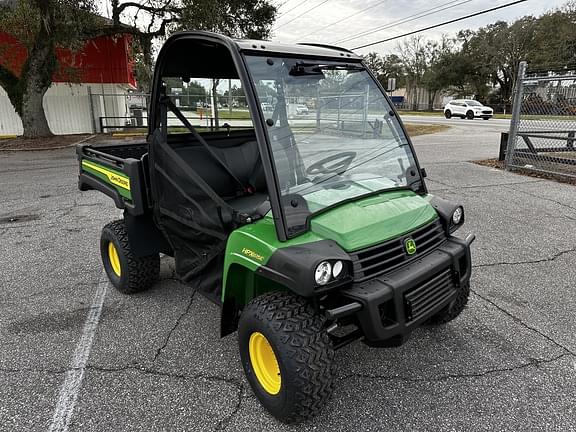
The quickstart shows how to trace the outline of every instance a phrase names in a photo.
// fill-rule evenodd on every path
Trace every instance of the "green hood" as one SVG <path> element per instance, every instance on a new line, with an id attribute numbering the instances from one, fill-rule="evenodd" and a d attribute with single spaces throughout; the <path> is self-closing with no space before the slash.
<path id="1" fill-rule="evenodd" d="M 348 252 L 364 248 L 405 234 L 437 218 L 437 213 L 425 198 L 418 195 L 411 191 L 402 190 L 384 193 L 342 205 L 319 215 L 313 218 L 311 222 L 311 231 L 322 237 L 332 239 Z"/>

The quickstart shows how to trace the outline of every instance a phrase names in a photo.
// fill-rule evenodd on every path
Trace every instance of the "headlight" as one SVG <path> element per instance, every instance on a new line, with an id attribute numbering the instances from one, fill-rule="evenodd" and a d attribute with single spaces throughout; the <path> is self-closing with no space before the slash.
<path id="1" fill-rule="evenodd" d="M 330 280 L 332 275 L 332 268 L 331 264 L 327 261 L 323 261 L 316 267 L 315 274 L 315 280 L 318 285 L 323 285 L 327 284 Z"/>
<path id="2" fill-rule="evenodd" d="M 458 207 L 453 213 L 452 217 L 452 221 L 454 225 L 458 225 L 462 221 L 463 213 L 463 209 L 462 207 Z"/>
<path id="3" fill-rule="evenodd" d="M 337 261 L 333 264 L 332 273 L 333 277 L 336 278 L 341 274 L 343 269 L 343 265 L 342 261 Z"/>

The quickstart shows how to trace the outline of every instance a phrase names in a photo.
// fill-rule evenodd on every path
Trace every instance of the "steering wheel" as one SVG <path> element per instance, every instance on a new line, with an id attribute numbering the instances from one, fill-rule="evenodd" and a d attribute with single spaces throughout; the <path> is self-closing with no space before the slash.
<path id="1" fill-rule="evenodd" d="M 314 175 L 336 173 L 342 173 L 348 168 L 358 153 L 351 151 L 341 152 L 323 159 L 311 165 L 307 168 L 306 173 L 310 175 Z M 331 165 L 326 165 L 331 163 Z"/>

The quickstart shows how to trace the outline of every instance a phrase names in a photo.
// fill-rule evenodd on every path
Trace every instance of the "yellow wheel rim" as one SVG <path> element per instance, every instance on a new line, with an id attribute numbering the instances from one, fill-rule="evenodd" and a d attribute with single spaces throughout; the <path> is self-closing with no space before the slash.
<path id="1" fill-rule="evenodd" d="M 118 252 L 113 242 L 109 242 L 108 249 L 108 255 L 111 266 L 114 273 L 119 277 L 121 276 L 121 267 Z"/>
<path id="2" fill-rule="evenodd" d="M 258 332 L 251 333 L 249 344 L 249 354 L 252 367 L 257 379 L 266 392 L 270 394 L 275 395 L 279 393 L 281 386 L 281 376 L 278 362 L 271 345 L 263 334 Z"/>

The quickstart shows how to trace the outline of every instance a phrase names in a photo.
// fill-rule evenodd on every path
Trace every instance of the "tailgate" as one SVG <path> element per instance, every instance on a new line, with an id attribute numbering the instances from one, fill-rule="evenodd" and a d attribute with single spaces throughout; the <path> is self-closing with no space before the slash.
<path id="1" fill-rule="evenodd" d="M 106 147 L 95 148 L 88 145 L 81 145 L 76 148 L 80 167 L 79 178 L 79 190 L 99 190 L 112 198 L 118 208 L 123 209 L 134 215 L 140 215 L 144 213 L 146 206 L 146 183 L 141 160 L 133 158 L 123 158 L 107 153 Z M 143 154 L 142 158 L 147 157 Z"/>

